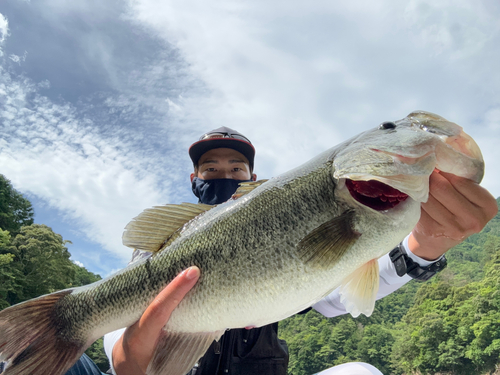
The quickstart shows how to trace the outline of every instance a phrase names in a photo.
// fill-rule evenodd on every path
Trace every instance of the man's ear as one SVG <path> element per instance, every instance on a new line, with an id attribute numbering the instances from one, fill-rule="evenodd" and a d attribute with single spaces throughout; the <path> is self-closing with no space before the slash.
<path id="1" fill-rule="evenodd" d="M 190 181 L 192 182 L 195 176 L 194 172 L 193 174 L 192 172 L 190 175 Z"/>
<path id="2" fill-rule="evenodd" d="M 252 174 L 252 178 L 251 179 L 252 181 L 256 181 L 257 179 L 257 175 L 256 174 Z"/>

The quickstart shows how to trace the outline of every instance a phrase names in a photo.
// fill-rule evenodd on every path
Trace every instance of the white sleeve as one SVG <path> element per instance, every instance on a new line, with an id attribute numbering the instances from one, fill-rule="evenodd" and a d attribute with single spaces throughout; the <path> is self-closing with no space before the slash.
<path id="1" fill-rule="evenodd" d="M 380 277 L 379 286 L 379 290 L 376 297 L 377 300 L 387 296 L 401 287 L 412 279 L 409 275 L 405 275 L 401 277 L 397 275 L 395 267 L 390 259 L 389 254 L 387 254 L 378 259 L 379 267 L 379 273 Z M 340 301 L 340 296 L 339 292 L 340 288 L 337 288 L 332 292 L 321 300 L 312 306 L 318 312 L 327 317 L 333 317 L 348 313 L 347 312 L 344 306 Z M 428 261 L 418 257 L 409 250 L 408 245 L 409 234 L 403 241 L 402 243 L 409 257 L 421 266 L 427 266 L 437 261 Z"/>
<path id="2" fill-rule="evenodd" d="M 121 328 L 121 329 L 108 333 L 104 335 L 104 349 L 109 361 L 112 370 L 112 374 L 116 374 L 113 364 L 112 352 L 114 347 L 116 343 L 123 334 L 126 328 Z M 129 265 L 143 258 L 147 258 L 151 256 L 151 253 L 138 250 L 134 250 L 132 258 Z"/>
<path id="3" fill-rule="evenodd" d="M 113 364 L 112 357 L 112 351 L 116 343 L 120 338 L 124 332 L 125 332 L 126 328 L 123 328 L 118 330 L 108 333 L 104 336 L 104 349 L 107 356 L 109 360 L 112 372 L 112 374 L 116 374 Z"/>

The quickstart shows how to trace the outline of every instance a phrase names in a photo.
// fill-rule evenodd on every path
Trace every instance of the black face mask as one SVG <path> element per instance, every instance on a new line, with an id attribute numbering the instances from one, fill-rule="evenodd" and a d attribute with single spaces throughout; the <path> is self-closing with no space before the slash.
<path id="1" fill-rule="evenodd" d="M 195 177 L 192 181 L 192 191 L 199 199 L 199 203 L 210 204 L 208 205 L 220 204 L 228 200 L 236 191 L 240 183 L 244 182 L 248 182 L 252 180 L 217 179 L 205 180 Z"/>

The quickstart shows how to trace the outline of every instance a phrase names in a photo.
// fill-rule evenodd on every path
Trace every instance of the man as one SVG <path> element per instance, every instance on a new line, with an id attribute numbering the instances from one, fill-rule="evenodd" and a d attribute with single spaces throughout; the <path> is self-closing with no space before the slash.
<path id="1" fill-rule="evenodd" d="M 211 204 L 219 204 L 228 200 L 234 193 L 241 182 L 256 180 L 256 176 L 253 172 L 255 150 L 249 140 L 238 132 L 228 128 L 220 128 L 206 134 L 189 148 L 189 153 L 194 165 L 194 171 L 191 175 L 192 188 L 193 192 L 199 199 L 200 203 Z M 254 329 L 235 329 L 226 332 L 218 342 L 214 342 L 190 374 L 215 374 L 222 373 L 257 374 L 267 374 L 286 375 L 288 360 L 288 350 L 284 341 L 278 339 L 277 335 L 278 323 Z M 123 339 L 117 338 L 120 334 L 113 333 L 105 336 L 105 347 L 114 369 L 119 374 L 125 374 L 132 373 L 128 361 L 121 358 L 129 349 Z M 120 344 L 124 350 L 119 351 Z M 136 252 L 136 258 L 141 256 Z"/>
<path id="2" fill-rule="evenodd" d="M 430 176 L 430 193 L 428 202 L 422 205 L 422 216 L 416 227 L 397 249 L 380 259 L 380 287 L 378 299 L 392 292 L 413 278 L 426 279 L 441 268 L 444 261 L 442 257 L 445 252 L 472 234 L 480 231 L 497 212 L 496 200 L 484 189 L 472 181 L 437 171 Z M 194 165 L 194 171 L 191 175 L 192 188 L 201 203 L 219 204 L 230 198 L 240 182 L 254 180 L 257 176 L 253 172 L 255 151 L 250 141 L 240 133 L 228 128 L 219 128 L 207 133 L 190 147 L 189 153 Z M 285 375 L 288 361 L 286 344 L 277 338 L 277 323 L 249 330 L 237 329 L 226 332 L 219 342 L 214 342 L 205 355 L 189 375 L 250 374 Z M 153 353 L 155 341 L 171 313 L 182 297 L 195 284 L 200 272 L 194 267 L 180 275 L 156 298 L 137 323 L 128 328 L 105 335 L 105 350 L 117 375 L 144 374 Z M 327 317 L 337 316 L 346 312 L 340 301 L 339 291 L 335 291 L 313 307 Z M 342 373 L 381 374 L 372 366 L 361 364 L 350 364 L 345 366 L 328 370 L 328 374 Z M 134 258 L 146 256 L 135 251 Z"/>

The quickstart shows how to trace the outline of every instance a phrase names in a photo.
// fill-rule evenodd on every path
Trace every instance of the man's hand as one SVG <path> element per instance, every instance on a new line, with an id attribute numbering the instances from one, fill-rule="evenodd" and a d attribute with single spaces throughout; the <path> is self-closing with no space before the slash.
<path id="1" fill-rule="evenodd" d="M 133 325 L 127 328 L 122 337 L 118 340 L 113 348 L 113 365 L 118 375 L 132 375 L 145 374 L 149 363 L 152 358 L 160 332 L 169 319 L 172 312 L 177 306 L 186 294 L 196 283 L 200 275 L 200 270 L 196 267 L 190 267 L 178 275 L 155 299 L 149 306 L 138 321 Z"/>
<path id="2" fill-rule="evenodd" d="M 472 234 L 480 232 L 489 221 L 495 216 L 498 211 L 496 200 L 487 190 L 471 180 L 455 176 L 455 175 L 435 170 L 430 177 L 430 190 L 428 202 L 422 204 L 420 219 L 409 238 L 409 248 L 416 255 L 427 260 L 436 260 L 447 251 L 464 240 Z"/>

